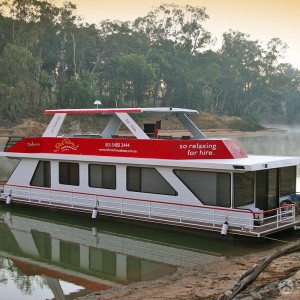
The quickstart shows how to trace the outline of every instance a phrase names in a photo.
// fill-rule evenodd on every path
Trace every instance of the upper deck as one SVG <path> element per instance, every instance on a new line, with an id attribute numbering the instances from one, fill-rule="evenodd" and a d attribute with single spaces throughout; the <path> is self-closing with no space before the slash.
<path id="1" fill-rule="evenodd" d="M 198 114 L 198 111 L 178 108 L 118 108 L 116 109 L 64 109 L 46 110 L 43 114 L 54 114 L 42 137 L 27 137 L 10 146 L 5 152 L 0 152 L 0 156 L 15 158 L 54 159 L 76 161 L 90 161 L 110 163 L 124 163 L 145 164 L 154 166 L 158 165 L 223 170 L 232 170 L 243 172 L 300 165 L 300 157 L 294 157 L 258 156 L 248 155 L 235 139 L 207 138 L 201 130 L 192 122 L 188 116 Z M 185 136 L 179 135 L 175 128 L 173 136 L 159 136 L 162 132 L 157 123 L 151 125 L 149 130 L 142 129 L 132 117 L 138 115 L 143 116 L 148 113 L 158 116 L 176 117 L 174 124 L 180 124 L 184 127 Z M 89 115 L 91 114 L 97 115 L 97 127 L 96 132 L 86 134 L 60 133 L 67 115 Z M 123 128 L 127 127 L 129 133 L 125 136 L 118 133 L 123 123 Z M 101 116 L 105 116 L 105 126 L 98 124 Z"/>
<path id="2" fill-rule="evenodd" d="M 5 151 L 11 153 L 35 153 L 73 155 L 82 155 L 108 157 L 124 157 L 179 160 L 184 160 L 191 159 L 195 160 L 204 159 L 234 159 L 247 157 L 248 156 L 236 140 L 228 139 L 213 139 L 207 138 L 204 134 L 190 119 L 187 115 L 199 113 L 195 110 L 176 108 L 118 108 L 116 109 L 66 109 L 46 110 L 43 114 L 54 114 L 42 137 L 28 137 L 23 139 Z M 97 132 L 86 134 L 60 134 L 61 129 L 66 117 L 69 114 L 88 115 L 93 114 L 100 115 L 111 116 L 105 127 Z M 188 134 L 180 137 L 165 136 L 161 136 L 159 127 L 160 123 L 148 124 L 144 124 L 144 130 L 140 127 L 131 115 L 142 114 L 146 114 L 144 113 L 170 115 L 175 116 L 178 121 Z M 128 129 L 130 135 L 124 136 L 118 135 L 121 124 Z"/>

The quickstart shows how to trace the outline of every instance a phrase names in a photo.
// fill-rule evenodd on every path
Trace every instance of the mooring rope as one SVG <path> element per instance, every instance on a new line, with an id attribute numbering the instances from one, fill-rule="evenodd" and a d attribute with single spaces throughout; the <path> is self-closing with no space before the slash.
<path id="1" fill-rule="evenodd" d="M 290 244 L 294 242 L 290 241 L 287 241 L 279 239 L 269 237 L 265 236 L 263 237 L 266 239 L 267 239 L 279 242 L 286 243 L 290 243 Z"/>

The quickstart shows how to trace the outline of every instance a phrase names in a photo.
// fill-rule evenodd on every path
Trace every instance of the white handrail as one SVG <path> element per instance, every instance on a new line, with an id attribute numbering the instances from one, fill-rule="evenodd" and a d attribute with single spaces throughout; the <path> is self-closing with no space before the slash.
<path id="1" fill-rule="evenodd" d="M 285 227 L 289 224 L 296 222 L 296 212 L 294 204 L 287 204 L 281 207 L 267 211 L 254 213 L 248 210 L 195 205 L 184 204 L 131 198 L 85 193 L 81 193 L 70 191 L 63 191 L 44 188 L 21 186 L 7 184 L 3 185 L 13 189 L 13 197 L 23 199 L 27 201 L 41 204 L 45 201 L 52 205 L 64 207 L 67 205 L 74 209 L 80 207 L 84 210 L 89 210 L 95 203 L 99 202 L 99 211 L 105 213 L 105 210 L 110 210 L 116 214 L 127 215 L 131 217 L 135 214 L 139 218 L 155 220 L 161 221 L 163 219 L 180 224 L 197 224 L 202 227 L 219 228 L 228 218 L 229 226 L 237 230 L 244 230 L 241 228 L 246 228 L 249 232 L 262 234 L 270 231 L 270 227 L 277 228 Z M 120 206 L 112 204 L 112 200 L 120 204 Z M 270 216 L 265 216 L 266 212 L 274 213 Z M 262 216 L 258 219 L 254 215 Z"/>

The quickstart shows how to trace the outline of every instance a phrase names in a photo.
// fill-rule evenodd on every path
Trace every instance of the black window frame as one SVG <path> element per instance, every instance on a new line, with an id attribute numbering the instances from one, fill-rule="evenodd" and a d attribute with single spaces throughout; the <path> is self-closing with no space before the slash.
<path id="1" fill-rule="evenodd" d="M 229 208 L 232 206 L 231 193 L 231 173 L 227 172 L 221 172 L 203 171 L 183 169 L 174 169 L 173 171 L 174 173 L 177 177 L 195 196 L 202 204 L 209 206 L 224 207 Z M 190 172 L 195 174 L 200 173 L 203 175 L 208 174 L 206 175 L 211 175 L 215 174 L 216 175 L 216 179 L 215 186 L 216 184 L 215 197 L 215 203 L 210 202 L 212 201 L 207 201 L 204 197 L 199 195 L 199 192 L 192 188 L 192 186 L 182 178 L 179 172 Z M 222 200 L 217 200 L 224 196 L 224 195 L 225 194 L 220 191 L 222 185 L 224 190 L 224 182 L 222 179 L 226 178 L 224 177 L 227 176 L 228 183 L 227 186 L 227 192 L 226 201 Z"/>
<path id="2" fill-rule="evenodd" d="M 71 162 L 59 162 L 59 183 L 63 185 L 79 186 L 80 184 L 80 174 L 79 170 L 80 168 L 79 163 Z"/>
<path id="3" fill-rule="evenodd" d="M 38 163 L 36 167 L 33 175 L 30 182 L 30 186 L 42 187 L 49 188 L 51 187 L 51 165 L 50 161 L 44 160 L 39 160 Z M 40 185 L 39 182 L 42 182 Z M 41 177 L 42 174 L 42 179 Z"/>
<path id="4" fill-rule="evenodd" d="M 160 174 L 156 168 L 147 167 L 131 166 L 127 166 L 126 169 L 126 187 L 127 191 L 144 193 L 164 195 L 172 196 L 176 196 L 179 194 L 178 193 L 172 185 Z M 152 185 L 151 188 L 144 189 L 142 185 L 148 182 L 144 180 L 143 179 L 143 173 L 144 169 L 145 171 L 149 170 L 153 171 L 157 176 L 156 181 L 162 183 L 158 190 L 155 190 L 155 186 Z M 169 191 L 163 192 L 162 191 L 163 187 L 167 187 Z M 151 183 L 153 183 L 152 180 Z M 134 175 L 132 174 L 135 173 Z M 132 177 L 134 176 L 135 178 Z"/>
<path id="5" fill-rule="evenodd" d="M 116 167 L 115 165 L 105 164 L 89 164 L 88 167 L 88 183 L 89 187 L 96 188 L 108 189 L 115 190 L 116 188 Z M 94 172 L 90 169 L 95 167 L 96 168 L 100 168 L 101 175 L 100 184 L 98 185 L 92 183 L 92 172 Z M 108 176 L 112 175 L 112 181 L 108 181 L 106 175 Z M 112 173 L 110 174 L 107 173 Z"/>

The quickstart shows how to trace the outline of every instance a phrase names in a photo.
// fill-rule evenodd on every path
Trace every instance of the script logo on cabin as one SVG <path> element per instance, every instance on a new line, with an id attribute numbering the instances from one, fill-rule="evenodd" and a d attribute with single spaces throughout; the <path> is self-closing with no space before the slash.
<path id="1" fill-rule="evenodd" d="M 75 143 L 70 140 L 71 139 L 66 138 L 62 140 L 62 141 L 55 144 L 55 148 L 54 152 L 60 152 L 73 151 L 77 151 L 79 146 L 80 145 L 75 145 Z"/>

